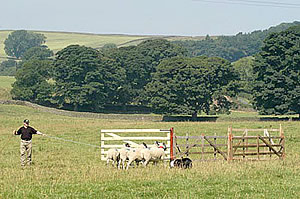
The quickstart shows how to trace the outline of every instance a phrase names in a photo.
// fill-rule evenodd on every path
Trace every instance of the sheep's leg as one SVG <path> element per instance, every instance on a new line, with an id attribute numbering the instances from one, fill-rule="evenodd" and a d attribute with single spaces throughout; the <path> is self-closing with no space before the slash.
<path id="1" fill-rule="evenodd" d="M 136 166 L 137 168 L 139 165 L 139 160 L 135 160 Z"/>
<path id="2" fill-rule="evenodd" d="M 146 167 L 150 160 L 151 159 L 148 159 L 143 162 L 144 167 Z"/>
<path id="3" fill-rule="evenodd" d="M 109 158 L 107 158 L 106 166 L 107 165 L 108 167 L 109 163 Z"/>
<path id="4" fill-rule="evenodd" d="M 126 170 L 128 170 L 128 169 L 130 165 L 130 164 L 134 161 L 129 159 L 129 162 L 128 160 Z"/>
<path id="5" fill-rule="evenodd" d="M 161 158 L 161 159 L 163 162 L 164 167 L 168 167 L 167 166 L 165 159 L 165 155 L 164 154 Z"/>
<path id="6" fill-rule="evenodd" d="M 115 161 L 116 160 L 112 159 L 112 167 L 116 166 L 115 165 Z"/>
<path id="7" fill-rule="evenodd" d="M 120 169 L 121 159 L 117 162 L 117 168 Z"/>
<path id="8" fill-rule="evenodd" d="M 126 163 L 124 159 L 122 162 L 122 169 L 123 169 L 127 168 L 125 167 L 125 163 Z"/>

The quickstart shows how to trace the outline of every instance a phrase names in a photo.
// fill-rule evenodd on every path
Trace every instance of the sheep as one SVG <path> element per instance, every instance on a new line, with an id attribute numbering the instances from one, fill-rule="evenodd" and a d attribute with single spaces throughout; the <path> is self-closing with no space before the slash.
<path id="1" fill-rule="evenodd" d="M 112 166 L 115 166 L 115 163 L 118 163 L 120 156 L 120 154 L 118 150 L 116 149 L 109 149 L 107 152 L 107 164 L 108 166 L 110 159 L 112 162 Z"/>
<path id="2" fill-rule="evenodd" d="M 120 156 L 118 164 L 118 168 L 121 169 L 121 163 L 122 165 L 122 169 L 126 168 L 125 167 L 125 163 L 128 158 L 128 153 L 130 150 L 130 145 L 127 143 L 126 143 L 124 148 L 120 149 L 119 154 L 120 154 L 119 158 Z"/>
<path id="3" fill-rule="evenodd" d="M 144 161 L 144 166 L 146 166 L 149 162 L 150 160 L 153 161 L 154 164 L 157 164 L 158 161 L 163 160 L 164 160 L 165 156 L 165 151 L 167 147 L 166 147 L 165 143 L 159 143 L 157 140 L 155 143 L 156 147 L 150 148 L 150 149 L 146 147 L 146 149 L 142 150 L 142 157 Z"/>
<path id="4" fill-rule="evenodd" d="M 161 160 L 163 161 L 165 157 L 165 151 L 167 148 L 165 144 L 166 143 L 160 143 L 156 141 L 155 143 L 157 147 L 158 148 L 151 148 L 150 152 L 151 154 L 151 158 L 155 165 L 156 163 L 157 165 L 157 162 Z"/>
<path id="5" fill-rule="evenodd" d="M 132 148 L 128 153 L 128 160 L 126 169 L 128 170 L 129 167 L 134 160 L 138 166 L 138 163 L 143 160 L 142 152 L 146 147 L 146 146 L 143 142 L 143 145 L 140 145 L 136 148 Z"/>

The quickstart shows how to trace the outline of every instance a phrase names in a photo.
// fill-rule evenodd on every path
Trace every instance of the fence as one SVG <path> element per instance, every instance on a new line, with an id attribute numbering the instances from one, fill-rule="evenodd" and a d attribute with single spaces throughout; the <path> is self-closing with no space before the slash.
<path id="1" fill-rule="evenodd" d="M 187 156 L 191 157 L 195 161 L 212 161 L 223 160 L 227 161 L 238 160 L 252 160 L 273 159 L 275 158 L 284 159 L 285 155 L 285 139 L 281 124 L 279 129 L 235 129 L 231 127 L 228 128 L 228 136 L 207 136 L 203 134 L 200 136 L 189 136 L 188 134 L 185 136 L 176 136 L 174 132 L 171 141 L 171 159 Z M 270 132 L 279 132 L 279 136 L 270 136 Z M 233 133 L 242 134 L 240 135 L 234 135 Z M 248 135 L 253 133 L 256 135 Z"/>
<path id="2" fill-rule="evenodd" d="M 170 152 L 171 138 L 173 133 L 173 129 L 172 128 L 168 130 L 156 129 L 107 129 L 101 130 L 101 160 L 106 160 L 106 158 L 107 150 L 113 148 L 119 149 L 123 147 L 124 147 L 124 143 L 128 143 L 133 147 L 140 145 L 144 142 L 149 146 L 147 147 L 154 147 L 154 141 L 166 142 L 167 147 L 166 154 L 168 159 L 170 159 Z"/>
<path id="3" fill-rule="evenodd" d="M 282 127 L 281 128 L 281 124 L 279 129 L 237 129 L 231 128 L 233 127 L 228 128 L 228 161 L 235 160 L 256 160 L 267 159 L 265 158 L 272 159 L 275 155 L 275 157 L 280 159 L 284 159 L 285 155 L 285 139 Z M 278 132 L 280 136 L 271 136 L 269 132 Z M 242 135 L 234 136 L 233 133 L 242 133 Z"/>

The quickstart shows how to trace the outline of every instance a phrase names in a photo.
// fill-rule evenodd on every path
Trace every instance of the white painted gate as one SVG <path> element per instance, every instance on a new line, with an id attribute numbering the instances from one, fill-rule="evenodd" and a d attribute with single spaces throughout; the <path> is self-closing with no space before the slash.
<path id="1" fill-rule="evenodd" d="M 106 160 L 106 158 L 107 150 L 113 148 L 121 149 L 125 145 L 123 144 L 128 143 L 132 146 L 130 147 L 135 147 L 142 144 L 144 141 L 148 146 L 149 147 L 154 147 L 154 141 L 157 141 L 166 143 L 167 148 L 166 153 L 166 158 L 170 159 L 170 157 L 171 133 L 172 129 L 168 130 L 156 129 L 104 129 L 102 130 L 101 131 L 101 160 Z M 148 143 L 152 142 L 152 144 Z"/>

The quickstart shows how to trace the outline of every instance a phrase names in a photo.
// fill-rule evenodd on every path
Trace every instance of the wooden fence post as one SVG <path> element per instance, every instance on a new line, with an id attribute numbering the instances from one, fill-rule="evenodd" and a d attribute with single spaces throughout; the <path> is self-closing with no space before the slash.
<path id="1" fill-rule="evenodd" d="M 280 134 L 280 136 L 282 140 L 282 144 L 281 142 L 283 148 L 282 153 L 282 159 L 286 158 L 285 157 L 285 138 L 283 130 L 281 124 L 280 125 L 280 130 L 279 128 Z"/>
<path id="2" fill-rule="evenodd" d="M 232 127 L 228 127 L 228 156 L 227 161 L 229 162 L 233 160 L 233 147 L 232 132 Z"/>
<path id="3" fill-rule="evenodd" d="M 189 145 L 189 136 L 187 132 L 186 134 L 186 156 L 189 156 L 189 150 L 191 147 Z"/>
<path id="4" fill-rule="evenodd" d="M 175 135 L 174 134 L 174 130 L 172 127 L 170 130 L 170 135 L 171 139 L 170 143 L 171 147 L 170 148 L 170 159 L 171 161 L 174 160 L 174 148 L 175 150 L 174 146 L 175 148 L 174 143 Z"/>

